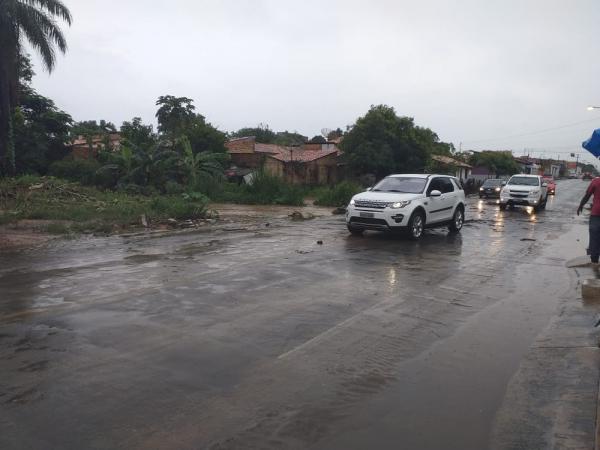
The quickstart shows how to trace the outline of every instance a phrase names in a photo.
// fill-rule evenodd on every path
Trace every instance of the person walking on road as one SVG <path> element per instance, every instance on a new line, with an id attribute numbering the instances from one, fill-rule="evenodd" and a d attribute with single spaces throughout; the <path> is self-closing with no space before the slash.
<path id="1" fill-rule="evenodd" d="M 600 177 L 596 177 L 590 183 L 584 196 L 581 201 L 577 211 L 577 215 L 580 215 L 583 210 L 583 208 L 593 194 L 593 200 L 589 224 L 589 252 L 592 263 L 598 263 L 600 255 Z"/>

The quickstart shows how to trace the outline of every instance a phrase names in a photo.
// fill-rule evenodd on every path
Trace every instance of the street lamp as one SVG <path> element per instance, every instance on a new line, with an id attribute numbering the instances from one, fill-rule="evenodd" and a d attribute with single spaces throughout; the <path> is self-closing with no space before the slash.
<path id="1" fill-rule="evenodd" d="M 600 109 L 600 106 L 588 106 L 587 109 L 589 111 L 591 111 L 595 109 Z"/>

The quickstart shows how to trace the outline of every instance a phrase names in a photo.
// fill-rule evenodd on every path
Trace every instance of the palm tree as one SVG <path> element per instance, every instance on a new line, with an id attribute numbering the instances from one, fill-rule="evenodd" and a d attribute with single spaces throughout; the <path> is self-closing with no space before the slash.
<path id="1" fill-rule="evenodd" d="M 12 112 L 17 103 L 17 89 L 19 77 L 19 64 L 24 38 L 40 55 L 44 65 L 49 72 L 53 70 L 56 59 L 56 49 L 65 54 L 67 47 L 65 38 L 55 19 L 61 19 L 70 25 L 72 20 L 68 8 L 59 0 L 0 0 L 0 168 L 7 157 L 11 158 Z M 9 170 L 14 171 L 14 156 L 9 163 Z"/>

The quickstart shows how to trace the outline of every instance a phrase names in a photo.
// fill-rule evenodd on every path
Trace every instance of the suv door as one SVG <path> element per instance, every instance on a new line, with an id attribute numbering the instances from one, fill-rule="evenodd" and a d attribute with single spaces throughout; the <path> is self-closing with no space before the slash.
<path id="1" fill-rule="evenodd" d="M 449 177 L 436 177 L 432 178 L 426 191 L 427 198 L 426 203 L 427 219 L 427 223 L 432 223 L 450 220 L 452 217 L 456 194 L 454 186 Z M 434 190 L 438 190 L 441 192 L 441 196 L 437 197 L 431 197 L 430 193 Z"/>
<path id="2" fill-rule="evenodd" d="M 454 207 L 456 203 L 457 192 L 452 181 L 450 177 L 442 177 L 442 186 L 443 184 L 442 196 L 446 208 L 443 215 L 444 219 L 442 220 L 449 220 L 452 218 L 454 211 Z"/>

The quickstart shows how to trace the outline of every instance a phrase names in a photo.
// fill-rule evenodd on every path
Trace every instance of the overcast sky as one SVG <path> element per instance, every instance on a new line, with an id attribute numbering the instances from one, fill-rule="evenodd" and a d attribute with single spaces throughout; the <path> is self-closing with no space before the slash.
<path id="1" fill-rule="evenodd" d="M 600 125 L 600 110 L 588 112 L 586 106 L 600 103 L 600 3 L 596 0 L 394 0 L 344 1 L 234 0 L 64 0 L 74 16 L 73 26 L 66 31 L 69 44 L 67 56 L 59 56 L 56 69 L 50 76 L 36 63 L 35 87 L 78 120 L 104 119 L 119 123 L 137 116 L 154 123 L 155 101 L 160 94 L 193 97 L 198 112 L 225 132 L 266 122 L 274 130 L 295 130 L 310 137 L 324 128 L 346 127 L 367 111 L 370 105 L 383 103 L 393 106 L 399 114 L 414 117 L 417 124 L 432 128 L 442 139 L 464 149 L 510 149 L 546 157 L 567 156 Z"/>

